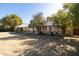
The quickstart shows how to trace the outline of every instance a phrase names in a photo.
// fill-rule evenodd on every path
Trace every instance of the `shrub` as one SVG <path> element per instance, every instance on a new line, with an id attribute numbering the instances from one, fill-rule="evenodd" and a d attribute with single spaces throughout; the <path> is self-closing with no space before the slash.
<path id="1" fill-rule="evenodd" d="M 54 36 L 54 33 L 52 32 L 49 33 L 51 34 L 49 35 Z"/>

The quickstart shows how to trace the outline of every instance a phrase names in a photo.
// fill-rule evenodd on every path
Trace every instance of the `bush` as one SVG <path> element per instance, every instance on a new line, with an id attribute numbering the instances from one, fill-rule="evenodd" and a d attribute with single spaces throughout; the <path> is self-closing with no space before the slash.
<path id="1" fill-rule="evenodd" d="M 42 35 L 46 35 L 46 33 L 43 33 L 41 30 L 38 34 Z"/>
<path id="2" fill-rule="evenodd" d="M 37 33 L 40 34 L 42 35 L 43 34 L 41 30 L 40 32 Z"/>
<path id="3" fill-rule="evenodd" d="M 52 32 L 49 33 L 51 34 L 49 35 L 54 36 L 54 33 Z"/>

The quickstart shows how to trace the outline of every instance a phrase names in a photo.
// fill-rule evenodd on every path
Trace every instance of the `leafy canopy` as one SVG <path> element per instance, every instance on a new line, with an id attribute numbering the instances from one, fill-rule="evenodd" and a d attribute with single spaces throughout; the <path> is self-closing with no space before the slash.
<path id="1" fill-rule="evenodd" d="M 2 23 L 3 27 L 7 27 L 7 26 L 11 28 L 13 28 L 18 25 L 21 25 L 22 23 L 22 19 L 18 16 L 14 14 L 10 14 L 12 15 L 7 15 L 1 19 L 2 21 Z"/>

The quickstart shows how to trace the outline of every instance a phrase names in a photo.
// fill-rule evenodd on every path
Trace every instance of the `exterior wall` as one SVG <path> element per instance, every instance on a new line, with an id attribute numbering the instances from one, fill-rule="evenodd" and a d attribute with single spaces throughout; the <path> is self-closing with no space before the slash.
<path id="1" fill-rule="evenodd" d="M 16 27 L 14 30 L 17 32 L 25 32 L 26 31 L 26 27 Z"/>
<path id="2" fill-rule="evenodd" d="M 41 31 L 44 33 L 48 32 L 47 31 L 47 27 L 46 26 L 42 26 L 44 27 L 41 27 Z"/>
<path id="3" fill-rule="evenodd" d="M 42 25 L 41 30 L 43 33 L 49 33 L 51 32 L 56 33 L 54 32 L 61 33 L 62 32 L 60 28 L 52 26 L 43 26 Z"/>

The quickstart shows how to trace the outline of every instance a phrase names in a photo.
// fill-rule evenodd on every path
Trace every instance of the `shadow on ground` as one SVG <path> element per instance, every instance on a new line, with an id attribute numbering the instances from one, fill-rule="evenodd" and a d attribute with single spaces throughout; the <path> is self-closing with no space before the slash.
<path id="1" fill-rule="evenodd" d="M 27 37 L 29 37 L 30 39 L 35 39 L 35 40 L 30 40 L 30 41 L 28 41 L 27 40 L 22 42 L 22 45 L 29 45 L 33 47 L 29 49 L 27 49 L 21 54 L 19 54 L 24 56 L 78 56 L 79 55 L 78 51 L 79 52 L 78 44 L 79 42 L 75 42 L 75 41 L 72 42 L 71 40 L 64 40 L 63 37 L 59 37 L 59 36 L 48 36 L 48 35 L 31 35 L 31 34 L 26 34 Z M 73 42 L 74 42 L 74 43 Z M 26 48 L 27 48 L 27 47 Z"/>
<path id="2" fill-rule="evenodd" d="M 43 35 L 32 34 L 24 33 L 26 34 L 18 33 L 17 33 L 12 32 L 8 33 L 16 36 L 13 36 L 8 37 L 0 38 L 0 40 L 13 40 L 11 39 L 15 40 L 14 39 L 18 40 L 22 40 L 24 41 L 20 42 L 21 44 L 20 45 L 26 46 L 24 51 L 20 54 L 18 55 L 21 56 L 79 56 L 79 41 L 77 41 L 73 39 L 72 40 L 70 39 L 64 39 L 64 37 L 57 36 Z"/>

